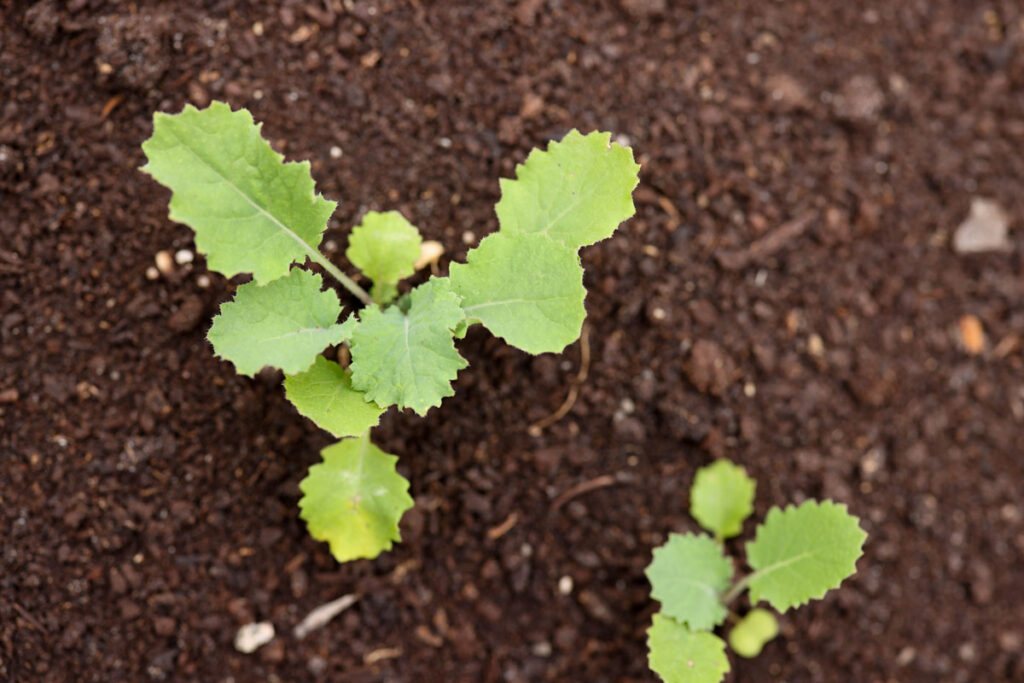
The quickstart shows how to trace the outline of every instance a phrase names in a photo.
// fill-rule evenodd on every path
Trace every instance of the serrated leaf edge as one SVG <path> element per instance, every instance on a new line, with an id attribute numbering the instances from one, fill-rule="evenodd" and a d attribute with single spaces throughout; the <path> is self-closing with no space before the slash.
<path id="1" fill-rule="evenodd" d="M 847 504 L 828 500 L 821 501 L 810 499 L 799 504 L 790 503 L 783 507 L 776 506 L 771 508 L 762 523 L 757 526 L 754 539 L 746 544 L 745 548 L 758 540 L 762 527 L 766 525 L 773 515 L 780 517 L 797 510 L 805 505 L 809 505 L 819 509 L 826 506 L 838 509 L 855 520 L 862 536 L 858 549 L 858 554 L 852 561 L 847 570 L 847 574 L 837 585 L 826 588 L 819 593 L 810 595 L 806 600 L 789 604 L 776 604 L 758 594 L 756 600 L 752 580 L 754 576 L 764 576 L 813 554 L 812 552 L 807 552 L 783 562 L 777 563 L 766 568 L 757 570 L 743 579 L 750 583 L 750 601 L 753 606 L 763 601 L 781 613 L 808 604 L 813 600 L 821 600 L 829 591 L 838 589 L 848 579 L 856 573 L 856 563 L 863 555 L 863 548 L 867 538 L 867 534 L 860 525 L 860 519 L 849 512 Z"/>

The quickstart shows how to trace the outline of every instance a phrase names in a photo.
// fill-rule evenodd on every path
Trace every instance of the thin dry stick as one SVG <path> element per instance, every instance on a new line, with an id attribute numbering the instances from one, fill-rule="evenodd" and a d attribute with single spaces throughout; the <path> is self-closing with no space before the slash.
<path id="1" fill-rule="evenodd" d="M 580 345 L 580 368 L 569 389 L 566 398 L 558 409 L 553 413 L 529 426 L 527 431 L 532 436 L 539 436 L 542 430 L 560 420 L 570 411 L 578 397 L 580 385 L 586 380 L 589 372 L 590 358 L 589 335 L 589 326 L 585 322 L 581 330 Z"/>
<path id="2" fill-rule="evenodd" d="M 551 503 L 551 511 L 556 511 L 565 504 L 574 498 L 578 496 L 597 489 L 614 485 L 619 483 L 614 475 L 606 474 L 595 478 L 572 487 L 561 494 Z"/>

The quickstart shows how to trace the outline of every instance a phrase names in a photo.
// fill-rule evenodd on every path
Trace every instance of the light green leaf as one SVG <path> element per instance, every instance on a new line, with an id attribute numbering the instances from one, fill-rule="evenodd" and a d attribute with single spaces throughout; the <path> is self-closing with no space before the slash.
<path id="1" fill-rule="evenodd" d="M 790 505 L 784 510 L 773 507 L 757 530 L 755 539 L 746 545 L 747 562 L 755 571 L 748 579 L 751 605 L 764 600 L 780 612 L 813 599 L 819 599 L 856 571 L 856 560 L 861 556 L 866 534 L 859 526 L 859 520 L 847 512 L 846 506 L 829 501 L 817 502 L 812 500 L 795 507 Z"/>
<path id="2" fill-rule="evenodd" d="M 392 547 L 392 542 L 401 541 L 398 524 L 403 513 L 412 507 L 415 501 L 408 495 L 409 482 L 395 471 L 396 457 L 385 453 L 371 443 L 367 433 L 359 438 L 345 439 L 321 451 L 323 462 L 312 467 L 299 485 L 303 495 L 299 502 L 300 515 L 306 522 L 310 533 L 315 539 L 328 542 L 332 554 L 339 563 L 361 558 L 373 558 Z"/>
<path id="3" fill-rule="evenodd" d="M 777 636 L 779 628 L 774 614 L 762 608 L 755 608 L 746 614 L 731 630 L 729 634 L 729 643 L 733 651 L 744 658 L 753 658 L 760 654 L 765 644 Z"/>
<path id="4" fill-rule="evenodd" d="M 454 346 L 453 331 L 465 317 L 447 278 L 432 278 L 427 282 L 414 289 L 396 305 L 383 310 L 374 306 L 360 311 L 360 322 L 353 332 L 351 343 L 353 386 L 381 406 L 396 404 L 401 408 L 411 408 L 423 416 L 430 407 L 440 405 L 442 399 L 453 394 L 451 383 L 467 362 L 459 355 Z"/>
<path id="5" fill-rule="evenodd" d="M 584 135 L 573 129 L 559 142 L 550 142 L 547 151 L 532 150 L 525 163 L 516 168 L 517 180 L 502 179 L 500 183 L 502 196 L 495 208 L 503 233 L 538 233 L 545 234 L 573 249 L 609 238 L 620 223 L 635 214 L 632 192 L 638 183 L 639 165 L 634 162 L 631 150 L 610 142 L 610 134 L 595 132 Z"/>
<path id="6" fill-rule="evenodd" d="M 234 363 L 239 373 L 251 376 L 267 365 L 281 368 L 287 375 L 305 371 L 326 346 L 339 343 L 343 339 L 345 328 L 336 323 L 342 309 L 335 291 L 321 291 L 320 275 L 296 268 L 286 276 L 262 286 L 252 282 L 240 286 L 233 301 L 223 304 L 208 334 L 208 339 L 219 356 Z"/>
<path id="7" fill-rule="evenodd" d="M 725 460 L 719 460 L 698 470 L 691 491 L 690 513 L 702 526 L 720 539 L 733 537 L 740 533 L 743 521 L 752 513 L 756 482 L 748 476 L 743 468 Z"/>
<path id="8" fill-rule="evenodd" d="M 731 669 L 725 651 L 725 643 L 712 633 L 704 631 L 694 632 L 672 619 L 661 614 L 654 614 L 652 626 L 648 629 L 649 667 L 666 683 L 719 683 Z"/>
<path id="9" fill-rule="evenodd" d="M 579 337 L 586 314 L 584 303 L 586 292 L 582 284 L 583 271 L 576 253 L 542 234 L 507 234 L 500 232 L 486 237 L 479 246 L 468 253 L 466 264 L 452 264 L 449 269 L 453 290 L 462 297 L 462 304 L 468 320 L 479 320 L 495 335 L 503 338 L 510 344 L 530 353 L 559 352 Z"/>
<path id="10" fill-rule="evenodd" d="M 393 298 L 397 292 L 395 285 L 401 280 L 415 273 L 414 264 L 420 254 L 421 237 L 418 230 L 397 211 L 383 213 L 371 211 L 364 216 L 362 223 L 354 228 L 350 236 L 346 257 L 374 282 L 373 297 L 379 303 L 385 303 Z"/>
<path id="11" fill-rule="evenodd" d="M 318 355 L 313 366 L 303 373 L 287 376 L 284 385 L 287 397 L 300 413 L 337 437 L 358 436 L 377 424 L 384 410 L 375 403 L 367 401 L 364 394 L 351 387 L 350 373 L 336 363 Z"/>
<path id="12" fill-rule="evenodd" d="M 251 271 L 256 282 L 262 284 L 286 275 L 291 264 L 315 253 L 336 203 L 316 195 L 308 162 L 286 163 L 260 135 L 260 128 L 246 109 L 233 112 L 226 103 L 215 102 L 202 111 L 188 104 L 179 115 L 154 114 L 154 135 L 142 145 L 149 163 L 141 169 L 172 190 L 169 218 L 189 225 L 195 232 L 196 248 L 207 256 L 208 267 L 229 277 Z"/>
<path id="13" fill-rule="evenodd" d="M 733 572 L 732 564 L 723 553 L 721 546 L 708 536 L 689 534 L 670 534 L 668 542 L 653 551 L 653 560 L 646 570 L 646 574 L 652 586 L 651 596 L 662 604 L 661 612 L 694 630 L 709 630 L 723 622 L 727 613 L 721 599 L 721 593 L 728 588 Z"/>

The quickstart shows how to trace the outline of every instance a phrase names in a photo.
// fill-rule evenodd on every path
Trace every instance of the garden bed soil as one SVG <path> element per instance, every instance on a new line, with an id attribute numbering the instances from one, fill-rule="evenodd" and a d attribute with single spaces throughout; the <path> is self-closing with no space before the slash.
<path id="1" fill-rule="evenodd" d="M 858 574 L 827 598 L 782 617 L 782 633 L 755 661 L 733 661 L 736 681 L 1024 681 L 1024 307 L 1024 156 L 1024 10 L 1018 2 L 667 2 L 663 0 L 471 2 L 297 0 L 282 2 L 0 2 L 0 679 L 18 681 L 649 681 L 644 634 L 654 610 L 643 568 L 669 531 L 693 530 L 686 498 L 695 468 L 721 456 L 741 463 L 758 480 L 757 517 L 770 506 L 827 496 L 848 504 L 870 535 Z M 375 436 L 411 480 L 416 505 L 402 523 L 403 542 L 378 559 L 338 566 L 297 519 L 298 483 L 330 439 L 287 405 L 273 373 L 250 381 L 213 356 L 203 334 L 232 286 L 197 259 L 149 279 L 156 252 L 193 249 L 190 230 L 167 220 L 167 192 L 138 171 L 153 112 L 213 99 L 251 108 L 269 139 L 291 159 L 311 159 L 319 190 L 340 203 L 324 244 L 341 265 L 347 231 L 367 209 L 398 209 L 448 249 L 441 270 L 494 228 L 498 183 L 530 149 L 577 128 L 611 130 L 633 146 L 643 168 L 636 215 L 613 239 L 585 250 L 589 345 L 534 359 L 475 329 L 458 345 L 469 361 L 451 398 L 425 418 L 390 413 Z M 955 254 L 950 237 L 976 196 L 994 198 L 1014 220 L 1009 250 L 977 255 Z M 362 598 L 328 625 L 299 640 L 291 630 L 311 609 L 349 592 Z M 238 626 L 254 620 L 272 620 L 279 636 L 253 655 L 231 646 Z M 538 432 L 529 426 L 558 410 L 586 363 L 588 373 L 568 414 Z"/>

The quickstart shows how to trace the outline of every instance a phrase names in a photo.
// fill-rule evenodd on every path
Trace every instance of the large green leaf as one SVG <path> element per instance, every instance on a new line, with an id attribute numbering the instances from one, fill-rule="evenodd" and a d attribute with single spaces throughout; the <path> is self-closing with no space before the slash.
<path id="1" fill-rule="evenodd" d="M 691 490 L 690 513 L 702 526 L 720 539 L 733 537 L 740 533 L 743 521 L 752 513 L 756 482 L 746 474 L 744 469 L 726 460 L 719 460 L 698 470 Z"/>
<path id="2" fill-rule="evenodd" d="M 404 512 L 412 507 L 415 501 L 408 495 L 409 482 L 395 471 L 397 457 L 385 453 L 371 443 L 368 433 L 359 438 L 345 439 L 321 451 L 323 462 L 312 467 L 299 485 L 303 495 L 299 502 L 300 515 L 306 522 L 310 533 L 315 539 L 328 542 L 333 555 L 339 563 L 361 558 L 374 558 L 400 539 L 398 523 Z"/>
<path id="3" fill-rule="evenodd" d="M 725 652 L 725 643 L 712 633 L 704 631 L 694 632 L 672 619 L 661 614 L 654 614 L 652 626 L 648 629 L 649 667 L 666 683 L 719 683 L 730 669 L 729 662 Z"/>
<path id="4" fill-rule="evenodd" d="M 688 626 L 692 630 L 709 630 L 723 622 L 727 613 L 720 596 L 728 588 L 733 572 L 732 564 L 723 553 L 721 546 L 708 536 L 689 534 L 670 534 L 668 542 L 653 551 L 653 561 L 645 571 L 652 586 L 651 596 L 662 604 L 661 612 Z"/>
<path id="5" fill-rule="evenodd" d="M 317 356 L 313 366 L 304 372 L 286 377 L 284 383 L 286 395 L 300 413 L 337 437 L 358 436 L 377 424 L 384 409 L 373 402 L 367 401 L 364 394 L 351 386 L 350 373 L 339 365 L 321 356 Z"/>
<path id="6" fill-rule="evenodd" d="M 495 209 L 503 232 L 507 234 L 520 232 L 545 234 L 573 249 L 609 238 L 619 224 L 634 214 L 632 192 L 638 183 L 639 166 L 634 162 L 631 150 L 610 142 L 610 134 L 594 132 L 584 136 L 574 129 L 559 142 L 551 142 L 547 151 L 533 149 L 525 163 L 516 168 L 517 180 L 502 179 L 500 183 L 502 195 Z"/>
<path id="7" fill-rule="evenodd" d="M 776 617 L 770 611 L 760 608 L 754 608 L 749 612 L 730 630 L 728 638 L 730 647 L 737 654 L 746 658 L 753 658 L 760 654 L 765 644 L 777 636 L 779 628 Z"/>
<path id="8" fill-rule="evenodd" d="M 371 211 L 364 216 L 362 223 L 354 228 L 350 236 L 346 257 L 373 281 L 373 297 L 379 303 L 390 301 L 397 291 L 395 286 L 399 281 L 415 272 L 414 264 L 420 254 L 421 237 L 418 230 L 397 211 L 383 213 Z"/>
<path id="9" fill-rule="evenodd" d="M 359 315 L 360 322 L 351 335 L 352 385 L 366 394 L 367 399 L 384 406 L 395 404 L 402 408 L 408 407 L 422 415 L 431 407 L 440 405 L 442 399 L 453 394 L 451 383 L 467 363 L 455 350 L 453 332 L 465 316 L 447 278 L 432 278 L 427 282 L 414 289 L 396 305 L 383 310 L 375 306 L 364 309 Z"/>
<path id="10" fill-rule="evenodd" d="M 154 114 L 154 135 L 142 145 L 149 162 L 142 169 L 172 190 L 170 218 L 189 225 L 195 232 L 196 248 L 207 255 L 208 267 L 229 276 L 251 271 L 256 282 L 265 283 L 287 274 L 290 264 L 314 253 L 336 204 L 316 195 L 308 162 L 286 163 L 260 135 L 260 128 L 246 109 L 233 112 L 226 103 L 215 102 L 202 111 L 188 104 L 179 115 Z"/>
<path id="11" fill-rule="evenodd" d="M 812 500 L 795 507 L 790 505 L 784 510 L 773 507 L 757 530 L 755 539 L 746 545 L 748 564 L 756 571 L 748 577 L 751 605 L 764 600 L 780 612 L 813 599 L 820 599 L 829 590 L 837 587 L 856 571 L 856 560 L 861 556 L 866 534 L 859 526 L 859 520 L 847 512 L 846 506 L 829 501 L 817 502 Z"/>
<path id="12" fill-rule="evenodd" d="M 462 298 L 462 304 L 468 320 L 479 320 L 494 334 L 505 339 L 508 343 L 530 353 L 559 352 L 579 337 L 586 314 L 584 303 L 586 292 L 582 282 L 583 272 L 576 252 L 542 234 L 509 234 L 498 232 L 485 238 L 478 247 L 468 252 L 466 264 L 452 264 L 450 268 L 452 287 Z"/>
<path id="13" fill-rule="evenodd" d="M 279 367 L 287 374 L 300 373 L 310 367 L 319 353 L 328 345 L 339 343 L 345 338 L 345 328 L 336 323 L 342 309 L 335 291 L 322 291 L 320 275 L 296 268 L 288 275 L 260 287 L 253 281 L 240 286 L 233 301 L 223 304 L 219 315 L 215 317 L 207 337 L 219 356 L 234 363 L 239 373 L 253 375 L 265 366 Z"/>

